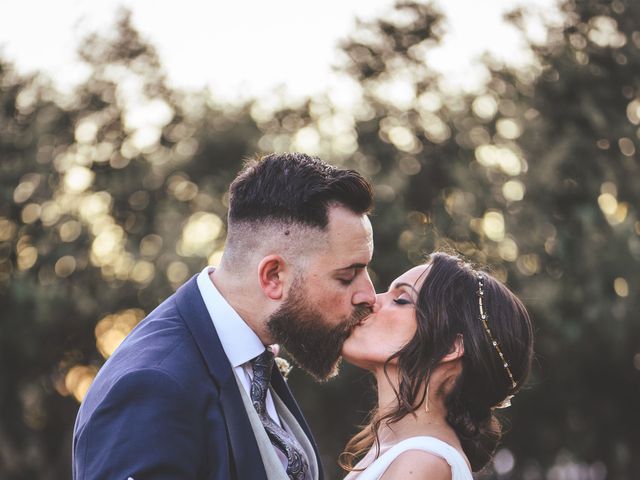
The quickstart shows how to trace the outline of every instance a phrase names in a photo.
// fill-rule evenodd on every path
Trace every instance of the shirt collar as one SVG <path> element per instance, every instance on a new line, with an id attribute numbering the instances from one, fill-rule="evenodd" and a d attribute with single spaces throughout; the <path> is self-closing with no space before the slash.
<path id="1" fill-rule="evenodd" d="M 200 292 L 226 355 L 233 368 L 240 366 L 261 354 L 265 348 L 258 336 L 247 324 L 226 300 L 216 287 L 208 275 L 216 269 L 207 265 L 197 277 L 197 282 Z"/>

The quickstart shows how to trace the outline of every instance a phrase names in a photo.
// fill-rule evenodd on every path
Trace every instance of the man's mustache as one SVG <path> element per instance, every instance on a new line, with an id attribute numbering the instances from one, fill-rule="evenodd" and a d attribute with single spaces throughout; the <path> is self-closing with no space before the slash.
<path id="1" fill-rule="evenodd" d="M 355 308 L 352 316 L 352 320 L 348 330 L 349 333 L 364 319 L 373 313 L 373 307 L 367 306 L 362 306 L 360 305 Z"/>

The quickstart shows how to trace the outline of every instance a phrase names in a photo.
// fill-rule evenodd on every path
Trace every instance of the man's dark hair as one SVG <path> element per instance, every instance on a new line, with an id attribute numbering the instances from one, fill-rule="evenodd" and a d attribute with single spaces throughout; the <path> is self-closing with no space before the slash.
<path id="1" fill-rule="evenodd" d="M 249 161 L 230 186 L 229 213 L 229 223 L 275 220 L 302 224 L 318 228 L 325 229 L 328 223 L 328 207 L 334 204 L 339 204 L 357 214 L 366 214 L 372 209 L 373 198 L 371 185 L 357 171 L 336 168 L 315 157 L 300 153 L 268 154 L 259 159 Z"/>

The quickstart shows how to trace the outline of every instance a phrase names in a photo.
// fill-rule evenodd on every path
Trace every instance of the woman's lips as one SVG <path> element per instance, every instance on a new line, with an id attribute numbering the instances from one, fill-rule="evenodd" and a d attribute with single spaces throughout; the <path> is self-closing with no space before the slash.
<path id="1" fill-rule="evenodd" d="M 372 316 L 373 315 L 368 315 L 359 321 L 356 325 L 356 327 L 358 327 L 364 325 Z"/>

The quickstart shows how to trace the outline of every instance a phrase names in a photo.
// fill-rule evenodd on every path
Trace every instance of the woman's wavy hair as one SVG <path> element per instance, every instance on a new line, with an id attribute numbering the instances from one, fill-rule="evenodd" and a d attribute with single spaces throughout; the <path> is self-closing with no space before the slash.
<path id="1" fill-rule="evenodd" d="M 415 335 L 404 347 L 389 358 L 384 367 L 388 379 L 387 368 L 392 359 L 396 359 L 400 378 L 395 409 L 383 415 L 373 410 L 367 425 L 348 442 L 339 460 L 340 467 L 352 472 L 356 460 L 375 445 L 377 459 L 381 450 L 377 433 L 381 424 L 393 424 L 409 414 L 413 414 L 424 402 L 431 373 L 443 357 L 450 352 L 458 334 L 462 334 L 464 345 L 461 372 L 445 398 L 446 420 L 455 431 L 474 472 L 482 469 L 492 457 L 501 438 L 502 426 L 494 414 L 495 407 L 522 387 L 529 373 L 533 355 L 533 331 L 529 315 L 520 300 L 500 282 L 484 272 L 484 305 L 492 335 L 499 344 L 517 384 L 513 386 L 508 374 L 480 319 L 478 299 L 478 272 L 459 257 L 439 252 L 430 255 L 431 266 L 418 295 L 416 306 L 417 329 Z"/>

